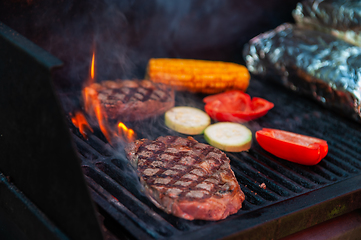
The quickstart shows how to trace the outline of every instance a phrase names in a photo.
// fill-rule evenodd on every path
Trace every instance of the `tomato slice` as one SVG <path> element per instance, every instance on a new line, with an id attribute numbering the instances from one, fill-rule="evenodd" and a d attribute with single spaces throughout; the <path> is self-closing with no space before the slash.
<path id="1" fill-rule="evenodd" d="M 250 100 L 250 96 L 247 94 L 239 90 L 232 90 L 213 95 L 208 96 L 203 99 L 203 103 L 207 103 L 211 102 L 215 100 L 223 100 L 221 101 L 233 100 L 239 98 L 246 98 Z"/>
<path id="2" fill-rule="evenodd" d="M 264 99 L 255 97 L 251 101 L 251 97 L 247 94 L 241 91 L 237 90 L 232 90 L 227 92 L 206 97 L 202 100 L 206 103 L 205 110 L 209 115 L 213 119 L 219 121 L 241 122 L 250 121 L 256 119 L 265 115 L 270 109 L 274 107 L 274 104 Z"/>
<path id="3" fill-rule="evenodd" d="M 293 162 L 305 165 L 314 165 L 318 163 L 327 155 L 328 151 L 328 145 L 326 141 L 321 139 L 307 136 L 286 131 L 274 129 L 264 128 L 261 130 L 257 131 L 255 135 L 257 141 L 262 148 L 274 155 L 280 158 Z"/>

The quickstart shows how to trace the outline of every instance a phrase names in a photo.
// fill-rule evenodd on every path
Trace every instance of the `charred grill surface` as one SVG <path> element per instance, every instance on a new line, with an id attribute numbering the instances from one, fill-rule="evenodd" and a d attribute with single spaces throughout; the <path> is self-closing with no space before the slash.
<path id="1" fill-rule="evenodd" d="M 361 133 L 359 124 L 339 116 L 311 101 L 288 91 L 279 86 L 252 79 L 247 92 L 252 96 L 262 97 L 274 103 L 275 107 L 261 118 L 245 124 L 254 132 L 264 127 L 281 129 L 325 139 L 329 145 L 329 154 L 316 166 L 303 166 L 277 158 L 266 152 L 254 140 L 251 148 L 248 152 L 234 153 L 226 153 L 232 169 L 245 197 L 242 207 L 238 212 L 220 221 L 186 220 L 167 213 L 157 207 L 143 194 L 139 192 L 140 187 L 137 175 L 124 153 L 111 147 L 97 131 L 86 140 L 71 124 L 73 133 L 82 163 L 83 169 L 89 184 L 94 201 L 112 217 L 114 224 L 120 226 L 134 239 L 220 239 L 231 236 L 238 236 L 245 239 L 258 239 L 266 233 L 268 238 L 278 239 L 313 225 L 361 207 L 361 196 L 359 186 L 361 186 L 361 153 L 359 149 Z M 129 127 L 135 130 L 139 139 L 155 139 L 162 136 L 188 137 L 171 130 L 165 126 L 163 116 L 132 123 Z M 204 105 L 202 101 L 204 95 L 199 95 L 177 92 L 175 105 L 186 105 L 203 109 Z M 202 135 L 193 136 L 199 143 L 206 143 Z"/>
<path id="2" fill-rule="evenodd" d="M 147 195 L 155 205 L 167 212 L 189 220 L 197 219 L 210 220 L 218 220 L 226 218 L 229 215 L 237 212 L 241 207 L 245 197 L 239 186 L 232 170 L 231 170 L 228 157 L 221 151 L 209 145 L 197 142 L 193 137 L 184 138 L 175 136 L 168 136 L 164 137 L 160 137 L 153 141 L 146 139 L 135 141 L 131 146 L 126 149 L 128 156 L 133 166 L 137 168 L 141 181 L 145 188 Z"/>

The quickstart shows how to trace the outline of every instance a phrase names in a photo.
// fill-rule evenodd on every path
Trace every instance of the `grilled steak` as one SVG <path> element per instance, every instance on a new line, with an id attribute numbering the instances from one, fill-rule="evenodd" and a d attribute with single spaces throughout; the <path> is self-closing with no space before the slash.
<path id="1" fill-rule="evenodd" d="M 229 158 L 220 150 L 206 144 L 200 143 L 191 137 L 185 138 L 173 136 L 167 136 L 165 137 L 160 137 L 154 141 L 146 139 L 138 140 L 126 147 L 127 156 L 133 166 L 137 168 L 141 183 L 145 188 L 146 195 L 156 206 L 162 209 L 166 212 L 190 220 L 196 219 L 211 220 L 218 220 L 226 218 L 228 215 L 236 213 L 240 209 L 245 198 L 244 194 L 241 190 L 233 172 L 230 167 Z"/>
<path id="2" fill-rule="evenodd" d="M 90 87 L 96 90 L 99 101 L 105 112 L 108 119 L 114 119 L 124 121 L 130 121 L 141 120 L 164 113 L 167 110 L 174 106 L 174 91 L 165 85 L 153 83 L 147 80 L 140 81 L 120 80 L 115 81 L 105 81 L 93 84 Z"/>

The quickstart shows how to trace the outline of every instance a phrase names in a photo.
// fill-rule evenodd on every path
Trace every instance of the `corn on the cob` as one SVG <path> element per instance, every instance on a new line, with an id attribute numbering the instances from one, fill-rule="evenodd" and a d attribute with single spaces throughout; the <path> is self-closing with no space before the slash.
<path id="1" fill-rule="evenodd" d="M 183 91 L 185 90 L 193 92 L 199 92 L 209 94 L 219 93 L 220 92 L 233 89 L 239 89 L 245 92 L 249 84 L 250 75 L 246 67 L 238 64 L 226 62 L 186 59 L 179 59 L 160 58 L 156 59 L 150 59 L 148 65 L 146 78 L 147 78 L 155 82 L 159 82 L 173 86 L 176 90 Z"/>

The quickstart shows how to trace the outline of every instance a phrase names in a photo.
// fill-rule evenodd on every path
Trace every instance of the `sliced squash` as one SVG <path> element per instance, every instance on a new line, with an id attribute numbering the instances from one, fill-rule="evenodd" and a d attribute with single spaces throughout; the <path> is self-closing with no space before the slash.
<path id="1" fill-rule="evenodd" d="M 204 132 L 204 137 L 207 142 L 211 145 L 222 150 L 230 152 L 239 152 L 249 150 L 251 146 L 252 142 L 252 131 L 245 126 L 241 124 L 230 122 L 218 122 L 220 123 L 213 124 L 207 127 Z"/>
<path id="2" fill-rule="evenodd" d="M 178 132 L 185 134 L 192 135 L 202 134 L 205 128 L 210 125 L 211 121 L 210 117 L 203 111 L 199 109 L 193 107 L 183 106 L 174 107 L 169 110 L 165 113 L 165 125 L 171 129 Z"/>

